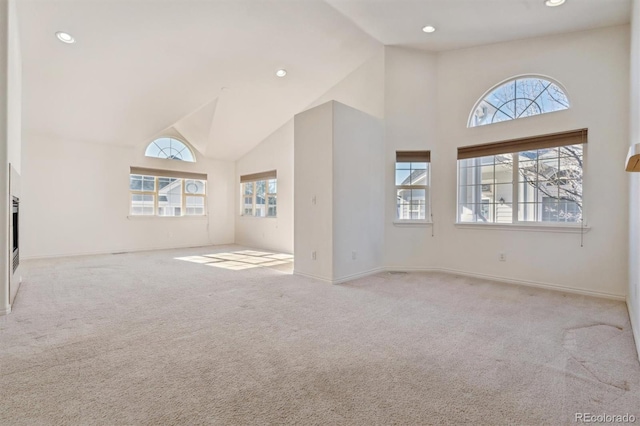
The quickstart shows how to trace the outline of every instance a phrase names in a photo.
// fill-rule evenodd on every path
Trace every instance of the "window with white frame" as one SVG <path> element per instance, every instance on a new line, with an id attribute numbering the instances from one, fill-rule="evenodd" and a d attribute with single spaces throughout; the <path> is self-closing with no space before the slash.
<path id="1" fill-rule="evenodd" d="M 458 148 L 458 222 L 510 224 L 535 222 L 554 223 L 578 223 L 583 221 L 583 180 L 584 158 L 587 141 L 587 128 L 573 131 L 495 143 Z"/>
<path id="2" fill-rule="evenodd" d="M 145 152 L 145 156 L 163 159 L 184 161 L 189 162 L 195 162 L 195 158 L 193 153 L 186 143 L 172 137 L 162 137 L 157 139 L 156 139 L 148 145 Z"/>
<path id="3" fill-rule="evenodd" d="M 241 176 L 241 200 L 242 198 L 241 213 L 242 216 L 265 217 L 277 217 L 277 171 L 272 171 Z"/>
<path id="4" fill-rule="evenodd" d="M 395 173 L 396 199 L 396 220 L 401 221 L 427 221 L 430 217 L 430 151 L 396 151 Z"/>
<path id="5" fill-rule="evenodd" d="M 168 217 L 191 216 L 201 216 L 206 214 L 206 188 L 207 176 L 202 174 L 175 172 L 150 169 L 136 168 L 132 167 L 130 173 L 130 214 L 136 216 L 163 216 Z"/>
<path id="6" fill-rule="evenodd" d="M 533 76 L 521 76 L 509 80 L 492 89 L 476 103 L 469 118 L 468 127 L 475 127 L 537 115 L 556 111 L 568 109 L 570 105 L 567 95 L 557 82 L 550 81 L 547 77 Z"/>

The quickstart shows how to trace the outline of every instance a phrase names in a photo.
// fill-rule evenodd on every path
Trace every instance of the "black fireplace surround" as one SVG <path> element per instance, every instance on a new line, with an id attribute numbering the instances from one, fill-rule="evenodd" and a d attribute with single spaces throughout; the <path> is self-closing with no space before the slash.
<path id="1" fill-rule="evenodd" d="M 15 272 L 19 264 L 19 199 L 13 196 L 12 213 L 12 227 L 13 233 L 12 237 L 13 242 L 12 246 L 12 258 L 13 272 Z"/>

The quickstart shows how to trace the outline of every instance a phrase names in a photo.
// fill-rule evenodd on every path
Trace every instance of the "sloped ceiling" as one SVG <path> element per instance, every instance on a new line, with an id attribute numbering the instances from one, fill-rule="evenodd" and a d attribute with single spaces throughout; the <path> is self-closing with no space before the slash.
<path id="1" fill-rule="evenodd" d="M 23 53 L 25 126 L 30 134 L 94 143 L 126 145 L 141 145 L 166 128 L 173 126 L 208 157 L 234 160 L 242 155 L 369 58 L 381 45 L 322 0 L 211 0 L 125 0 L 20 0 L 18 9 Z M 56 31 L 66 31 L 76 37 L 76 44 L 66 45 L 55 39 Z M 281 67 L 288 70 L 287 78 L 277 78 L 274 72 Z"/>
<path id="2" fill-rule="evenodd" d="M 630 0 L 569 0 L 559 8 L 544 8 L 542 0 L 129 0 L 19 0 L 18 5 L 23 63 L 24 123 L 26 134 L 91 143 L 141 146 L 167 129 L 174 128 L 207 157 L 234 160 L 240 157 L 376 54 L 383 43 L 436 51 L 514 39 L 625 23 L 629 21 Z M 78 41 L 67 46 L 54 38 L 57 31 L 70 32 Z M 437 32 L 428 36 L 419 30 L 428 23 L 439 27 Z M 288 69 L 286 78 L 276 78 L 275 71 L 280 68 Z"/>

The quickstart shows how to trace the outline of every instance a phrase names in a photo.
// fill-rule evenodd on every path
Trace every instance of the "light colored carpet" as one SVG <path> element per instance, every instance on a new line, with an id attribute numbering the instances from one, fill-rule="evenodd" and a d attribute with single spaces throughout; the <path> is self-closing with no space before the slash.
<path id="1" fill-rule="evenodd" d="M 640 371 L 624 303 L 434 273 L 380 274 L 337 287 L 262 267 L 236 271 L 178 260 L 174 258 L 243 249 L 239 247 L 217 247 L 25 262 L 25 279 L 12 314 L 0 318 L 0 425 L 76 424 L 572 424 L 576 412 L 618 414 L 631 413 L 640 419 Z"/>

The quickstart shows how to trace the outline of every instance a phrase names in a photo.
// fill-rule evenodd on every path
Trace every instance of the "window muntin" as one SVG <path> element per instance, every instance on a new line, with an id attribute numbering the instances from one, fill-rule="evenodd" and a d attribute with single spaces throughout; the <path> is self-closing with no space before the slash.
<path id="1" fill-rule="evenodd" d="M 205 180 L 179 178 L 167 176 L 157 176 L 134 174 L 130 174 L 130 215 L 136 215 L 173 217 L 178 216 L 190 216 L 205 215 L 206 184 Z"/>
<path id="2" fill-rule="evenodd" d="M 189 147 L 184 143 L 178 139 L 167 137 L 163 137 L 155 140 L 149 144 L 144 156 L 164 159 L 177 160 L 191 162 L 195 162 L 193 154 Z"/>
<path id="3" fill-rule="evenodd" d="M 575 144 L 552 148 L 548 148 L 458 160 L 458 222 L 499 223 L 547 222 L 552 223 L 577 223 L 582 221 L 582 205 L 584 144 Z"/>
<path id="4" fill-rule="evenodd" d="M 566 94 L 559 84 L 540 77 L 518 77 L 502 84 L 488 93 L 475 105 L 469 120 L 468 127 L 474 127 L 562 110 L 570 108 L 570 104 Z"/>
<path id="5" fill-rule="evenodd" d="M 395 161 L 396 210 L 396 220 L 427 220 L 430 216 L 429 190 L 430 162 Z"/>
<path id="6" fill-rule="evenodd" d="M 266 179 L 244 182 L 241 183 L 242 204 L 242 216 L 267 217 L 277 217 L 277 178 Z"/>

